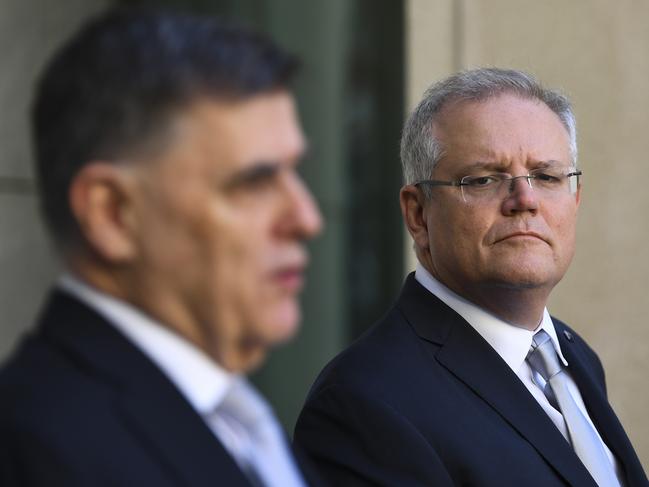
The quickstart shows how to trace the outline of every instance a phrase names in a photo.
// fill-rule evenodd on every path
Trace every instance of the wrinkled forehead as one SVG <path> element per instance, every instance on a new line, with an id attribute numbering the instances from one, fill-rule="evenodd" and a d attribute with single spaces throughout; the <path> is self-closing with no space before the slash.
<path id="1" fill-rule="evenodd" d="M 443 107 L 432 122 L 431 130 L 433 137 L 442 145 L 443 155 L 439 163 L 450 157 L 455 161 L 505 162 L 510 161 L 561 161 L 567 164 L 571 162 L 569 134 L 559 117 L 542 101 L 507 93 L 482 100 L 460 100 L 452 102 Z"/>

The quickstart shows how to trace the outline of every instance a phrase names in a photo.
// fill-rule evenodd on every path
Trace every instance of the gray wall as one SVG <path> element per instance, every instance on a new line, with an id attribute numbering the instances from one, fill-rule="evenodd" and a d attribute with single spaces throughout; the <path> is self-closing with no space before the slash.
<path id="1" fill-rule="evenodd" d="M 0 0 L 0 46 L 3 46 L 0 76 L 0 177 L 0 318 L 0 358 L 9 351 L 18 335 L 30 325 L 44 291 L 55 274 L 56 266 L 38 217 L 33 190 L 27 113 L 34 77 L 51 51 L 83 18 L 102 7 L 106 2 L 102 0 L 69 0 L 54 2 L 45 2 L 37 0 Z"/>

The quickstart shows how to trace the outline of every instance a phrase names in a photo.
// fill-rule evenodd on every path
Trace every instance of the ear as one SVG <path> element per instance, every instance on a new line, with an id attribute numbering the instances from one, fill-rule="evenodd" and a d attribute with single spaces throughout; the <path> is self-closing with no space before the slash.
<path id="1" fill-rule="evenodd" d="M 416 249 L 429 249 L 429 240 L 427 224 L 424 212 L 425 208 L 425 198 L 421 191 L 412 185 L 405 185 L 400 192 L 400 204 L 403 218 L 407 228 L 415 243 Z"/>
<path id="2" fill-rule="evenodd" d="M 114 263 L 127 261 L 134 257 L 136 248 L 132 234 L 134 226 L 133 206 L 130 175 L 127 169 L 114 164 L 102 162 L 93 162 L 84 166 L 73 179 L 68 196 L 71 210 L 75 217 L 84 238 L 92 250 L 108 261 Z"/>

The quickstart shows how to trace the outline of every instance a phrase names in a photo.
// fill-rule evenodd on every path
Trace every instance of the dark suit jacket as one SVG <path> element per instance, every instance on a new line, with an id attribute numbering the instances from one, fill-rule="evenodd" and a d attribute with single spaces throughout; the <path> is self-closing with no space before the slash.
<path id="1" fill-rule="evenodd" d="M 26 340 L 0 373 L 0 486 L 135 486 L 250 487 L 249 483 L 230 456 L 201 418 L 178 391 L 149 359 L 92 310 L 67 294 L 55 291 L 43 313 L 37 331 Z"/>
<path id="2" fill-rule="evenodd" d="M 326 367 L 311 390 L 296 427 L 295 441 L 320 466 L 320 473 L 336 486 L 438 486 L 551 487 L 555 486 L 596 487 L 595 483 L 568 443 L 516 375 L 482 337 L 456 313 L 421 286 L 411 274 L 407 280 L 398 302 L 372 329 Z M 601 435 L 620 463 L 627 487 L 645 486 L 649 484 L 631 444 L 606 398 L 603 369 L 596 355 L 577 334 L 561 322 L 554 320 L 563 352 L 591 416 Z"/>

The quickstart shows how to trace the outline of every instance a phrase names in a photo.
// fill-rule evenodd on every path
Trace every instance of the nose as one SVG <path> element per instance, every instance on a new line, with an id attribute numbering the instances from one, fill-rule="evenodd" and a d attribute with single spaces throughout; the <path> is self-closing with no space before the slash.
<path id="1" fill-rule="evenodd" d="M 509 181 L 509 192 L 512 193 L 516 188 L 516 183 L 519 181 L 524 181 L 530 188 L 532 187 L 531 178 L 530 176 L 526 175 L 522 175 L 520 176 L 515 176 L 510 178 Z"/>
<path id="2" fill-rule="evenodd" d="M 281 227 L 286 234 L 294 238 L 305 239 L 313 238 L 321 232 L 323 227 L 323 219 L 317 204 L 313 196 L 301 178 L 296 173 L 290 179 L 287 190 L 288 194 L 286 202 L 286 210 Z"/>
<path id="3" fill-rule="evenodd" d="M 537 213 L 539 202 L 538 197 L 532 186 L 531 181 L 527 176 L 518 176 L 511 179 L 508 189 L 509 193 L 503 203 L 502 209 L 504 215 L 512 215 L 523 212 L 528 212 Z"/>

